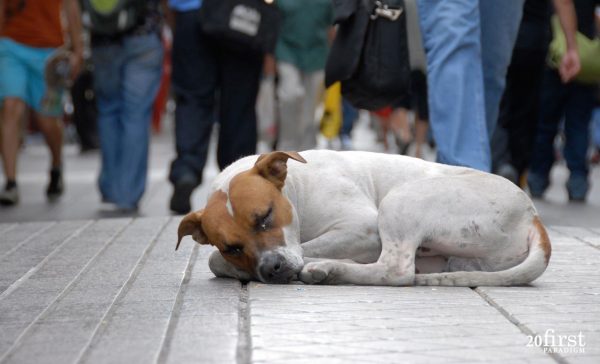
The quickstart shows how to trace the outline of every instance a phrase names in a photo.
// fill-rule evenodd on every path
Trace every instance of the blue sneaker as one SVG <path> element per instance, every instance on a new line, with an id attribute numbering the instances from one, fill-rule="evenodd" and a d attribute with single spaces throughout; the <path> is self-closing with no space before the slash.
<path id="1" fill-rule="evenodd" d="M 569 200 L 577 202 L 585 202 L 586 196 L 589 189 L 589 183 L 586 175 L 575 175 L 571 174 L 567 183 L 566 186 L 568 192 Z"/>
<path id="2" fill-rule="evenodd" d="M 527 179 L 530 195 L 534 198 L 542 198 L 545 191 L 549 185 L 549 179 L 547 176 L 543 176 L 529 172 Z"/>

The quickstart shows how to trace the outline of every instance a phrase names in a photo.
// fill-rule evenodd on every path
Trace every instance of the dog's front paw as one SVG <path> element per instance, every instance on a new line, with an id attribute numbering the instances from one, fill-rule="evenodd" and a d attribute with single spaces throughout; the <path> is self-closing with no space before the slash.
<path id="1" fill-rule="evenodd" d="M 305 264 L 301 272 L 299 277 L 301 281 L 307 284 L 320 284 L 329 283 L 332 269 L 332 265 L 327 262 L 314 262 Z"/>

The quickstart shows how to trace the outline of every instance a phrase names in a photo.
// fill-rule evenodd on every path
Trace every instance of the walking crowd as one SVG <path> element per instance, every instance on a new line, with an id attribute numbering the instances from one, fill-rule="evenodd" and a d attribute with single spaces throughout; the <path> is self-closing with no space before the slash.
<path id="1" fill-rule="evenodd" d="M 76 124 L 82 150 L 99 148 L 101 157 L 98 185 L 102 200 L 125 212 L 136 212 L 146 186 L 152 119 L 161 116 L 168 88 L 175 104 L 175 158 L 170 165 L 169 180 L 173 186 L 169 209 L 178 214 L 191 211 L 190 195 L 202 182 L 212 132 L 218 132 L 217 163 L 221 170 L 242 156 L 256 154 L 259 141 L 267 142 L 271 148 L 298 151 L 316 148 L 319 134 L 338 139 L 342 149 L 352 149 L 352 126 L 359 112 L 345 97 L 344 83 L 325 88 L 325 69 L 337 29 L 335 22 L 354 1 L 308 0 L 243 1 L 189 0 L 45 0 L 0 0 L 0 142 L 5 184 L 0 193 L 0 204 L 10 207 L 19 203 L 17 161 L 24 134 L 35 129 L 43 134 L 51 155 L 47 195 L 50 201 L 59 198 L 64 191 L 62 154 L 65 94 L 69 94 L 75 108 L 70 120 Z M 469 167 L 502 175 L 525 189 L 535 198 L 542 198 L 549 185 L 552 166 L 563 157 L 570 172 L 566 188 L 571 201 L 585 201 L 589 188 L 589 165 L 600 161 L 600 0 L 445 0 L 384 0 L 386 4 L 401 6 L 405 12 L 411 85 L 400 102 L 370 112 L 372 123 L 387 146 L 389 132 L 403 154 L 409 151 L 420 158 L 426 145 L 435 145 L 438 162 Z M 251 45 L 217 36 L 207 20 L 218 16 L 206 13 L 224 4 L 233 5 L 228 24 L 246 35 L 262 34 L 260 18 L 248 3 L 259 3 L 257 9 L 276 7 L 278 36 L 270 47 Z"/>

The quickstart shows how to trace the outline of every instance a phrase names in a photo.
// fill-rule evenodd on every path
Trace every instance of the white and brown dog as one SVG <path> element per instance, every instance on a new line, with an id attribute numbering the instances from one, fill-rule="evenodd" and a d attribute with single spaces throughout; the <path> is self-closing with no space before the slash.
<path id="1" fill-rule="evenodd" d="M 504 178 L 470 169 L 437 164 L 408 157 L 364 152 L 314 151 L 301 152 L 278 152 L 243 158 L 222 171 L 213 183 L 212 192 L 204 209 L 185 216 L 179 227 L 177 248 L 184 236 L 189 235 L 200 244 L 211 244 L 219 248 L 209 258 L 209 265 L 215 275 L 246 280 L 256 279 L 266 283 L 286 283 L 297 277 L 305 283 L 374 285 L 433 285 L 466 286 L 526 284 L 540 276 L 547 267 L 551 251 L 550 241 L 531 201 L 523 191 Z M 289 162 L 289 158 L 306 164 Z"/>

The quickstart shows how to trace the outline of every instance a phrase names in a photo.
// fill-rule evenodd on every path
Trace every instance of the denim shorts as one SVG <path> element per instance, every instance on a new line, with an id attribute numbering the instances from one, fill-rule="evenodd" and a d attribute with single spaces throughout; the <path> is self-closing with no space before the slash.
<path id="1" fill-rule="evenodd" d="M 14 41 L 8 38 L 4 37 L 0 39 L 0 102 L 6 97 L 15 97 L 21 99 L 31 108 L 35 111 L 44 115 L 53 116 L 58 116 L 63 111 L 56 108 L 48 109 L 42 107 L 42 102 L 47 90 L 44 74 L 45 65 L 47 60 L 55 50 L 54 48 L 40 48 L 30 47 Z"/>

